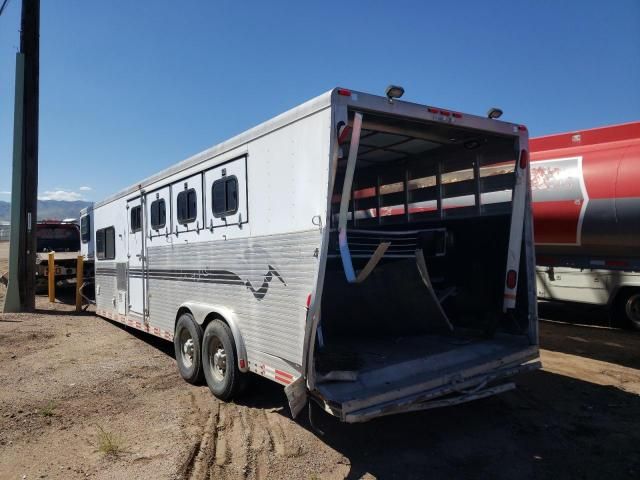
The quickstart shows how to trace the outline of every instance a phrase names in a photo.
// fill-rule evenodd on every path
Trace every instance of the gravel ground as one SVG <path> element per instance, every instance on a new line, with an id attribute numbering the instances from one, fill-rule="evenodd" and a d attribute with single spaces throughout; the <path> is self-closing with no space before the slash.
<path id="1" fill-rule="evenodd" d="M 189 386 L 178 377 L 171 344 L 96 317 L 90 312 L 75 314 L 70 306 L 59 303 L 51 305 L 41 296 L 34 314 L 0 314 L 0 478 L 204 479 L 437 478 L 640 478 L 640 335 L 600 327 L 545 321 L 540 325 L 544 370 L 520 376 L 516 391 L 465 405 L 386 418 L 359 425 L 345 425 L 320 412 L 314 412 L 322 435 L 310 427 L 305 413 L 299 421 L 290 420 L 282 387 L 257 378 L 247 396 L 236 403 L 222 403 L 213 398 L 205 386 Z M 543 316 L 559 321 L 573 316 L 597 324 L 602 315 L 597 311 L 544 307 Z"/>

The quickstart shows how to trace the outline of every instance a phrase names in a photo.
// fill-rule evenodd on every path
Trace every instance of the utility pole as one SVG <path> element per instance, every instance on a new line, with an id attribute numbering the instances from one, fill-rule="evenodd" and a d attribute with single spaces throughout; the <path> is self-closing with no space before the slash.
<path id="1" fill-rule="evenodd" d="M 37 207 L 38 161 L 39 78 L 39 46 L 40 0 L 22 0 L 20 49 L 16 57 L 16 87 L 14 122 L 14 151 L 12 181 L 11 234 L 8 292 L 5 301 L 4 312 L 28 311 L 35 309 L 35 262 Z"/>

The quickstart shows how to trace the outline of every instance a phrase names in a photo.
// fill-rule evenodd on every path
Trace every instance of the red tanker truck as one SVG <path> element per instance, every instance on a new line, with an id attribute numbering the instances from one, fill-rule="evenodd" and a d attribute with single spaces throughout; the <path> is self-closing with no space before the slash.
<path id="1" fill-rule="evenodd" d="M 623 124 L 530 139 L 531 159 L 531 178 L 536 252 L 538 297 L 546 299 L 606 305 L 610 307 L 611 317 L 616 323 L 640 329 L 640 122 Z"/>
<path id="2" fill-rule="evenodd" d="M 530 139 L 531 180 L 537 264 L 537 291 L 539 298 L 607 305 L 616 324 L 640 329 L 640 122 L 623 124 Z M 407 206 L 383 200 L 378 208 L 357 210 L 359 200 L 378 195 L 374 188 L 355 189 L 352 196 L 356 219 L 420 214 L 438 210 L 437 200 L 414 201 L 412 192 L 420 188 L 431 187 L 439 183 L 443 185 L 442 212 L 443 217 L 455 217 L 458 209 L 478 208 L 485 214 L 490 214 L 498 206 L 511 200 L 512 190 L 494 188 L 485 193 L 482 189 L 513 172 L 513 162 L 487 163 L 483 161 L 486 147 L 482 142 L 467 142 L 464 147 L 477 153 L 477 164 L 474 168 L 442 173 L 439 181 L 433 176 L 414 178 L 410 176 L 406 185 Z M 403 181 L 379 186 L 379 194 L 390 198 L 405 188 Z M 459 186 L 474 181 L 476 175 L 480 180 L 477 195 L 458 194 Z"/>

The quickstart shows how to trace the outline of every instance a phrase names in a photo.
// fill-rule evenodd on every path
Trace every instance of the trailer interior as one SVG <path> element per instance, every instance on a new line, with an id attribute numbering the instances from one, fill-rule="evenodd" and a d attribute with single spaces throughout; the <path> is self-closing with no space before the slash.
<path id="1" fill-rule="evenodd" d="M 348 281 L 339 240 L 340 207 L 353 131 L 353 113 L 348 127 L 340 136 L 340 149 L 332 199 L 330 243 L 323 288 L 318 339 L 314 362 L 317 376 L 316 397 L 335 414 L 357 411 L 366 419 L 367 409 L 428 388 L 440 397 L 462 392 L 451 388 L 451 379 L 461 371 L 493 365 L 498 361 L 504 366 L 537 341 L 529 322 L 529 302 L 525 274 L 519 275 L 515 309 L 503 312 L 504 290 L 516 162 L 519 150 L 518 137 L 495 134 L 448 125 L 364 113 L 346 219 L 347 244 L 354 271 L 362 272 L 383 242 L 387 248 L 371 272 L 360 282 Z M 520 272 L 526 271 L 522 249 Z"/>

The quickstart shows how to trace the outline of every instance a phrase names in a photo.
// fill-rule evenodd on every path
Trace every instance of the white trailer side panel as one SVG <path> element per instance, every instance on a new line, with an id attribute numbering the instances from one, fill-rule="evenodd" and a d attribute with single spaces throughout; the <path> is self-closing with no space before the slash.
<path id="1" fill-rule="evenodd" d="M 126 201 L 147 194 L 145 216 L 148 305 L 148 325 L 137 315 L 118 316 L 118 263 L 130 263 L 124 244 L 117 249 L 118 257 L 112 261 L 98 261 L 96 282 L 100 291 L 97 296 L 99 312 L 168 339 L 172 337 L 178 312 L 183 305 L 190 302 L 226 310 L 240 331 L 251 369 L 266 376 L 274 369 L 301 373 L 307 310 L 307 298 L 316 286 L 323 231 L 321 219 L 326 218 L 330 157 L 331 110 L 328 106 L 226 152 L 148 185 L 143 190 L 102 205 L 95 210 L 100 221 L 96 229 L 115 224 L 118 232 L 127 232 L 129 219 Z M 212 213 L 212 183 L 223 176 L 238 178 L 238 211 L 223 220 Z M 197 220 L 181 226 L 177 218 L 176 197 L 184 189 L 195 189 L 198 199 Z M 161 231 L 152 230 L 149 219 L 151 202 L 162 197 L 167 201 L 167 227 Z"/>
<path id="2" fill-rule="evenodd" d="M 149 278 L 151 326 L 167 331 L 173 331 L 176 315 L 182 303 L 191 302 L 223 306 L 232 311 L 242 334 L 249 362 L 273 363 L 260 360 L 265 353 L 301 366 L 307 297 L 315 285 L 318 261 L 313 252 L 320 245 L 321 234 L 317 229 L 276 235 L 192 243 L 173 247 L 153 247 L 149 249 L 150 280 Z"/>

